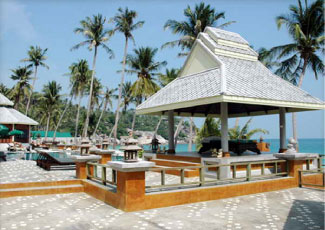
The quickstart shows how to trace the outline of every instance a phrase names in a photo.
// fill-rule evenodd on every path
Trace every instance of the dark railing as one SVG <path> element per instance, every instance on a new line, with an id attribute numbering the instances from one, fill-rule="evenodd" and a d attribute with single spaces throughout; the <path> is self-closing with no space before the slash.
<path id="1" fill-rule="evenodd" d="M 232 181 L 241 180 L 250 181 L 255 178 L 265 178 L 277 176 L 288 176 L 288 165 L 286 160 L 272 160 L 270 161 L 262 161 L 239 163 L 224 164 L 212 165 L 189 166 L 179 167 L 152 168 L 148 170 L 151 172 L 159 172 L 161 176 L 161 181 L 160 185 L 145 186 L 149 189 L 160 188 L 177 187 L 177 188 L 185 186 L 194 185 L 202 186 L 207 184 L 211 184 L 223 181 Z M 166 178 L 166 171 L 179 171 L 180 179 L 180 183 L 172 184 L 165 184 Z M 193 182 L 185 182 L 185 170 L 199 170 L 199 181 Z M 220 178 L 220 173 L 221 167 L 230 167 L 233 173 L 231 178 Z M 205 171 L 209 169 L 216 169 L 216 179 L 212 180 L 205 180 Z M 261 164 L 261 175 L 252 175 L 252 166 Z M 237 169 L 238 166 L 246 166 L 246 174 L 242 177 L 238 177 L 237 174 L 238 170 Z M 269 174 L 265 174 L 266 165 L 271 165 L 269 164 L 273 164 L 274 172 Z M 285 168 L 284 172 L 279 172 L 279 163 L 285 163 Z"/>

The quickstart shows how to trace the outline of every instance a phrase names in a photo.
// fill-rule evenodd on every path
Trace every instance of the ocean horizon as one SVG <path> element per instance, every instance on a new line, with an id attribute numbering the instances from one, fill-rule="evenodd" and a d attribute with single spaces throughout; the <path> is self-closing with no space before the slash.
<path id="1" fill-rule="evenodd" d="M 325 139 L 323 138 L 303 138 L 298 140 L 299 146 L 299 152 L 306 153 L 317 153 L 323 155 L 325 155 Z M 277 153 L 279 149 L 279 139 L 265 139 L 264 142 L 270 143 L 270 152 L 263 152 L 266 153 Z M 188 144 L 177 144 L 176 151 L 179 152 L 184 152 L 188 151 Z M 194 143 L 192 146 L 192 151 L 198 151 L 196 150 L 196 146 Z M 145 149 L 149 149 L 151 147 L 147 146 L 146 145 Z M 168 145 L 162 145 L 167 148 Z"/>

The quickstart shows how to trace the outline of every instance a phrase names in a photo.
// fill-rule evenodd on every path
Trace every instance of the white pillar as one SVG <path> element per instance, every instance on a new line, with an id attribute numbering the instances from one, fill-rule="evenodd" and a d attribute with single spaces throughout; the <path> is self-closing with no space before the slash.
<path id="1" fill-rule="evenodd" d="M 168 127 L 169 131 L 168 134 L 169 134 L 168 138 L 169 150 L 171 150 L 171 152 L 175 151 L 174 136 L 174 112 L 173 110 L 169 110 L 168 113 Z"/>
<path id="2" fill-rule="evenodd" d="M 226 102 L 222 102 L 221 104 L 220 102 L 220 110 L 221 128 L 221 147 L 224 153 L 229 153 L 228 138 L 228 105 Z"/>
<path id="3" fill-rule="evenodd" d="M 280 152 L 282 149 L 282 151 L 286 149 L 286 116 L 286 112 L 285 108 L 281 108 L 283 107 L 279 108 L 279 118 L 280 134 Z"/>
<path id="4" fill-rule="evenodd" d="M 12 138 L 12 142 L 15 142 L 15 135 L 13 135 Z M 15 124 L 13 124 L 12 127 L 12 132 L 15 128 Z"/>

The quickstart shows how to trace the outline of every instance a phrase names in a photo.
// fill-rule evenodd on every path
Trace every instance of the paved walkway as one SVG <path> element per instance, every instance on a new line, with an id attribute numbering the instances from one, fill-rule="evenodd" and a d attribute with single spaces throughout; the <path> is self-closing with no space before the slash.
<path id="1" fill-rule="evenodd" d="M 68 180 L 75 179 L 75 170 L 57 170 L 47 171 L 41 168 L 36 165 L 36 161 L 22 160 L 17 160 L 13 161 L 0 162 L 0 183 L 9 183 L 28 182 L 49 181 Z"/>
<path id="2" fill-rule="evenodd" d="M 295 230 L 324 229 L 324 191 L 302 188 L 292 189 L 213 201 L 135 212 L 127 213 L 114 208 L 83 193 L 39 196 L 4 198 L 0 200 L 0 230 L 15 229 L 87 229 L 121 229 L 126 230 L 133 229 L 137 230 L 166 229 L 223 229 L 274 230 L 278 229 Z"/>

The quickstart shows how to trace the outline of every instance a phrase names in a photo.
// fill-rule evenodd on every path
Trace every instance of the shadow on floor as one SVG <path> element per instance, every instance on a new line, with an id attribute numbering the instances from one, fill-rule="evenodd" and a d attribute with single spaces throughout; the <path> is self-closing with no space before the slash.
<path id="1" fill-rule="evenodd" d="M 284 225 L 284 230 L 295 230 L 316 229 L 320 229 L 318 230 L 324 229 L 324 200 L 319 202 L 315 201 L 301 200 L 295 200 L 293 203 L 288 215 L 287 219 Z M 312 192 L 314 191 L 309 191 Z"/>

